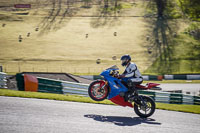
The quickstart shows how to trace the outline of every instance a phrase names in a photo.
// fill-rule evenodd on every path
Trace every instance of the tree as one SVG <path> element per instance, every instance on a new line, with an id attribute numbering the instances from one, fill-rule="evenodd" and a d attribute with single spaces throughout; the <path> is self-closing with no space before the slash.
<path id="1" fill-rule="evenodd" d="M 179 0 L 180 6 L 183 12 L 186 16 L 188 16 L 193 19 L 200 19 L 200 0 Z"/>

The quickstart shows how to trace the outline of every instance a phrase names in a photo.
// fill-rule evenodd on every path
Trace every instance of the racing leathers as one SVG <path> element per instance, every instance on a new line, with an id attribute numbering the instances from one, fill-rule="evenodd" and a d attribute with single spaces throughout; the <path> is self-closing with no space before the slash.
<path id="1" fill-rule="evenodd" d="M 130 96 L 134 91 L 135 90 L 135 86 L 142 83 L 143 81 L 143 80 L 142 76 L 135 63 L 131 62 L 126 66 L 126 68 L 122 75 L 123 75 L 122 78 L 123 76 L 122 81 L 122 83 L 126 85 L 128 89 L 128 91 L 125 95 L 125 101 L 127 101 Z"/>
<path id="2" fill-rule="evenodd" d="M 135 84 L 141 84 L 143 80 L 142 76 L 135 63 L 131 62 L 126 66 L 126 68 L 122 75 L 124 75 L 124 78 L 122 80 L 126 82 L 128 81 L 128 80 L 133 82 Z"/>

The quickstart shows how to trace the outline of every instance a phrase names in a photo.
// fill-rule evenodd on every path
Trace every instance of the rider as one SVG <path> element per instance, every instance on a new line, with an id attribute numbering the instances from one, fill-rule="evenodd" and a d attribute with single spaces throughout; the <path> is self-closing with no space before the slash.
<path id="1" fill-rule="evenodd" d="M 119 78 L 121 78 L 123 83 L 128 87 L 128 91 L 129 92 L 125 93 L 125 101 L 128 101 L 128 97 L 134 92 L 135 88 L 135 86 L 140 84 L 144 81 L 143 80 L 142 76 L 137 67 L 135 63 L 131 62 L 131 58 L 130 55 L 126 54 L 121 57 L 122 64 L 121 65 L 125 67 L 126 67 L 124 72 L 120 75 L 119 74 Z"/>

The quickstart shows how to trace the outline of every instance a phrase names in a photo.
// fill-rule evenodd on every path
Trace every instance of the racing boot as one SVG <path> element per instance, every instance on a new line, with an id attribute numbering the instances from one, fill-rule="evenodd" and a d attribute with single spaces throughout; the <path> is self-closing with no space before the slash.
<path id="1" fill-rule="evenodd" d="M 129 99 L 131 95 L 132 94 L 128 91 L 127 91 L 124 96 L 124 100 L 126 103 Z"/>
<path id="2" fill-rule="evenodd" d="M 128 86 L 128 91 L 125 93 L 124 100 L 126 103 L 128 101 L 131 96 L 132 98 L 134 91 L 135 93 L 135 84 L 130 80 L 129 79 L 127 84 Z"/>

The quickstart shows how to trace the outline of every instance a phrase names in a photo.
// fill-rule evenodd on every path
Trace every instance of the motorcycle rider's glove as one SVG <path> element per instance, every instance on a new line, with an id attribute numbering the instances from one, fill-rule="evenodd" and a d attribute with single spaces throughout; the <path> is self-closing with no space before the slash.
<path id="1" fill-rule="evenodd" d="M 126 76 L 123 74 L 121 75 L 119 75 L 118 78 L 121 79 L 119 78 L 124 78 Z"/>

